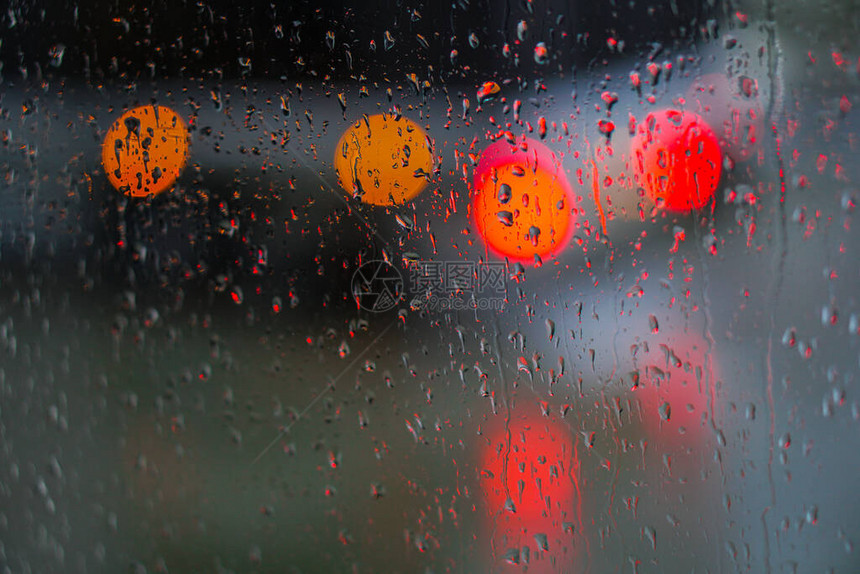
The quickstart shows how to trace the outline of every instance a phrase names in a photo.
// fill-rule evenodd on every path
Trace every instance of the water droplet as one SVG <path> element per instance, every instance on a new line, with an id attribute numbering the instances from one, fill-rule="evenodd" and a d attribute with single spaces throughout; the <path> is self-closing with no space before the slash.
<path id="1" fill-rule="evenodd" d="M 821 310 L 821 321 L 823 326 L 829 326 L 836 325 L 838 321 L 838 312 L 833 306 L 829 305 L 824 305 Z"/>
<path id="2" fill-rule="evenodd" d="M 520 356 L 517 361 L 518 372 L 524 372 L 529 376 L 530 380 L 532 376 L 532 372 L 529 367 L 525 357 Z"/>
<path id="3" fill-rule="evenodd" d="M 617 102 L 619 98 L 618 94 L 614 92 L 605 91 L 601 94 L 601 98 L 604 102 L 607 110 L 611 110 L 612 106 Z"/>
<path id="4" fill-rule="evenodd" d="M 512 226 L 514 217 L 512 212 L 508 211 L 498 211 L 497 214 L 498 220 L 504 225 L 508 227 Z"/>
<path id="5" fill-rule="evenodd" d="M 600 133 L 608 137 L 613 133 L 615 129 L 615 125 L 612 121 L 604 120 L 598 120 L 598 129 Z"/>
<path id="6" fill-rule="evenodd" d="M 244 299 L 243 292 L 240 286 L 234 286 L 231 291 L 231 298 L 236 305 L 241 305 Z"/>
<path id="7" fill-rule="evenodd" d="M 341 359 L 345 358 L 350 355 L 351 349 L 346 341 L 342 341 L 338 349 L 338 354 Z"/>
<path id="8" fill-rule="evenodd" d="M 511 548 L 504 553 L 503 559 L 508 563 L 512 565 L 519 565 L 520 561 L 520 550 L 517 548 Z"/>
<path id="9" fill-rule="evenodd" d="M 499 203 L 503 204 L 507 204 L 510 200 L 512 196 L 512 189 L 510 185 L 504 183 L 500 185 L 497 196 Z"/>
<path id="10" fill-rule="evenodd" d="M 407 218 L 399 214 L 395 214 L 395 219 L 399 226 L 408 231 L 411 231 L 414 227 L 413 222 Z"/>
<path id="11" fill-rule="evenodd" d="M 652 550 L 656 550 L 656 540 L 657 536 L 656 531 L 652 526 L 646 526 L 643 528 L 643 532 L 646 538 L 651 542 Z"/>
<path id="12" fill-rule="evenodd" d="M 546 319 L 546 323 L 545 321 L 547 331 L 547 335 L 549 340 L 553 340 L 555 333 L 555 322 L 550 319 Z"/>
<path id="13" fill-rule="evenodd" d="M 549 53 L 545 43 L 540 41 L 535 47 L 534 52 L 534 59 L 537 64 L 542 65 L 547 64 L 549 60 Z"/>
<path id="14" fill-rule="evenodd" d="M 566 521 L 562 523 L 562 530 L 564 533 L 573 534 L 575 530 L 575 525 L 571 522 Z"/>
<path id="15" fill-rule="evenodd" d="M 479 104 L 483 103 L 492 99 L 500 93 L 501 89 L 497 82 L 490 81 L 486 81 L 477 92 L 477 100 Z"/>
<path id="16" fill-rule="evenodd" d="M 517 25 L 517 36 L 520 41 L 524 41 L 528 36 L 528 23 L 524 20 L 520 20 Z"/>

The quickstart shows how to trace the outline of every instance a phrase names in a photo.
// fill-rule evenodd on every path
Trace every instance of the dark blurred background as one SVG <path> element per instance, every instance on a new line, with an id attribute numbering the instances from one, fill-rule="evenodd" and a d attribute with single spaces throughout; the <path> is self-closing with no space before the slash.
<path id="1" fill-rule="evenodd" d="M 717 20 L 725 8 L 721 2 L 655 2 L 600 0 L 585 2 L 550 0 L 456 0 L 449 2 L 412 2 L 401 0 L 362 2 L 307 1 L 246 3 L 220 1 L 160 0 L 140 2 L 97 0 L 88 3 L 66 0 L 12 1 L 0 15 L 3 39 L 0 51 L 3 75 L 8 81 L 35 75 L 88 77 L 95 82 L 152 78 L 202 77 L 237 78 L 245 75 L 270 78 L 307 76 L 342 81 L 357 79 L 380 80 L 396 70 L 442 80 L 454 75 L 464 79 L 526 74 L 540 67 L 533 56 L 536 43 L 544 42 L 548 51 L 547 73 L 556 73 L 600 59 L 654 51 L 656 42 L 686 44 L 718 33 Z M 512 49 L 508 57 L 502 52 L 505 43 Z"/>

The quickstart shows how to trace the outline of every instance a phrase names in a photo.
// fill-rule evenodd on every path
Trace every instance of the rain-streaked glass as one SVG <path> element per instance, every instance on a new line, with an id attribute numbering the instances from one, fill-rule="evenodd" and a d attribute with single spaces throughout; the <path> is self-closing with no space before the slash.
<path id="1" fill-rule="evenodd" d="M 860 5 L 852 1 L 563 2 L 554 0 L 335 3 L 97 2 L 13 1 L 0 16 L 0 572 L 856 572 L 860 402 L 857 393 L 860 312 L 856 222 Z"/>

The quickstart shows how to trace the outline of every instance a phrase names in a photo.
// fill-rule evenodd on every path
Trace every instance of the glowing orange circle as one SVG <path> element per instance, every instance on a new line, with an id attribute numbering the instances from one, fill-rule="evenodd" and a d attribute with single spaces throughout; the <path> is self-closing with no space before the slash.
<path id="1" fill-rule="evenodd" d="M 180 174 L 187 161 L 189 150 L 188 130 L 180 117 L 171 108 L 155 105 L 135 107 L 125 113 L 110 126 L 102 145 L 102 164 L 109 180 L 116 189 L 129 196 L 140 197 L 162 193 L 172 186 Z"/>
<path id="2" fill-rule="evenodd" d="M 337 144 L 334 161 L 340 184 L 349 193 L 358 195 L 365 203 L 384 206 L 402 204 L 415 198 L 426 187 L 432 168 L 432 155 L 429 140 L 425 132 L 414 122 L 404 117 L 382 114 L 376 114 L 360 118 L 344 132 Z"/>
<path id="3" fill-rule="evenodd" d="M 500 256 L 527 261 L 557 253 L 566 246 L 572 234 L 573 224 L 571 213 L 573 195 L 557 158 L 546 146 L 534 140 L 525 139 L 514 148 L 506 141 L 496 142 L 485 149 L 474 172 L 472 200 L 472 212 L 477 230 L 492 251 Z"/>
<path id="4" fill-rule="evenodd" d="M 688 211 L 701 208 L 711 200 L 719 183 L 722 165 L 719 142 L 713 131 L 701 117 L 693 113 L 674 110 L 663 110 L 649 114 L 639 126 L 631 144 L 632 157 L 634 172 L 639 183 L 657 205 L 673 211 Z"/>

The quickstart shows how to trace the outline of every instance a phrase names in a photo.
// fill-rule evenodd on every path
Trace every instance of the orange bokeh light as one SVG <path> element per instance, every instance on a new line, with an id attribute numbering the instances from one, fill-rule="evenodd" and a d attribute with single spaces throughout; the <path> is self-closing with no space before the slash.
<path id="1" fill-rule="evenodd" d="M 525 138 L 515 147 L 504 141 L 495 142 L 485 149 L 474 172 L 472 200 L 472 213 L 478 231 L 490 249 L 499 256 L 526 261 L 557 253 L 567 245 L 573 233 L 573 218 L 571 214 L 573 194 L 557 157 L 544 144 Z"/>
<path id="2" fill-rule="evenodd" d="M 688 211 L 700 209 L 712 199 L 720 179 L 722 164 L 719 142 L 713 131 L 701 117 L 693 113 L 674 110 L 663 110 L 650 113 L 638 127 L 631 145 L 631 159 L 633 163 L 633 170 L 638 182 L 658 206 L 673 211 Z"/>
<path id="3" fill-rule="evenodd" d="M 102 145 L 102 165 L 111 184 L 122 193 L 135 197 L 159 194 L 170 188 L 179 176 L 187 161 L 189 150 L 188 130 L 180 117 L 171 108 L 156 105 L 138 106 L 125 113 L 110 126 Z"/>
<path id="4" fill-rule="evenodd" d="M 338 141 L 334 161 L 340 184 L 348 193 L 357 194 L 366 203 L 383 206 L 402 204 L 415 198 L 426 186 L 432 170 L 432 151 L 429 139 L 423 129 L 414 122 L 404 117 L 384 114 L 363 116 L 347 129 Z"/>

